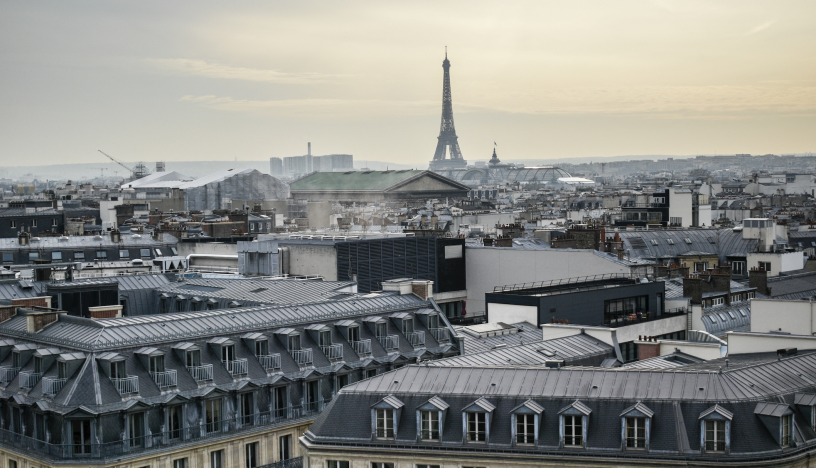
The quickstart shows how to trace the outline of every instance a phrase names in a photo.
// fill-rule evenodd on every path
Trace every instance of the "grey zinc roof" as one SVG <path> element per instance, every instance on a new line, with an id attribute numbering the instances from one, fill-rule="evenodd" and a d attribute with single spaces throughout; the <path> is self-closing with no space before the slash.
<path id="1" fill-rule="evenodd" d="M 37 241 L 30 242 L 28 246 L 20 246 L 17 238 L 0 238 L 0 249 L 5 250 L 16 250 L 20 249 L 25 250 L 75 248 L 116 248 L 161 247 L 168 243 L 154 240 L 151 236 L 138 234 L 135 235 L 123 233 L 120 238 L 122 242 L 112 242 L 109 235 L 42 237 Z"/>
<path id="2" fill-rule="evenodd" d="M 795 399 L 794 403 L 797 405 L 812 406 L 816 406 L 816 394 L 810 393 L 795 393 Z"/>
<path id="3" fill-rule="evenodd" d="M 724 262 L 727 256 L 737 252 L 753 252 L 758 241 L 754 239 L 743 239 L 741 232 L 728 229 L 715 230 L 711 229 L 688 229 L 684 230 L 623 231 L 618 233 L 624 243 L 625 249 L 629 249 L 632 258 L 672 258 L 691 251 L 704 252 L 719 252 L 720 261 Z M 669 244 L 666 239 L 672 238 L 675 244 Z M 685 238 L 691 239 L 691 244 L 686 243 Z M 651 242 L 653 239 L 657 241 L 656 246 Z"/>
<path id="4" fill-rule="evenodd" d="M 753 414 L 776 417 L 780 417 L 790 410 L 790 406 L 786 404 L 779 403 L 773 402 L 761 402 L 757 404 Z"/>
<path id="5" fill-rule="evenodd" d="M 708 333 L 718 337 L 723 337 L 729 331 L 746 331 L 750 330 L 750 319 L 751 315 L 750 302 L 746 301 L 742 301 L 729 305 L 715 306 L 703 309 L 702 321 Z"/>
<path id="6" fill-rule="evenodd" d="M 72 347 L 84 351 L 115 349 L 124 346 L 144 346 L 150 344 L 194 339 L 282 326 L 394 310 L 427 306 L 427 302 L 412 295 L 386 295 L 370 298 L 359 298 L 354 301 L 336 301 L 285 307 L 263 306 L 248 308 L 153 315 L 96 320 L 60 315 L 59 320 L 37 333 L 27 333 L 24 316 L 16 316 L 0 324 L 0 334 L 7 336 L 17 336 L 33 341 Z"/>
<path id="7" fill-rule="evenodd" d="M 291 304 L 324 301 L 328 299 L 335 300 L 349 299 L 355 300 L 360 297 L 349 294 L 355 282 L 341 281 L 336 282 L 326 281 L 273 280 L 237 279 L 192 279 L 181 282 L 169 283 L 157 289 L 159 292 L 174 295 L 195 295 L 201 297 L 215 298 L 227 300 L 236 300 L 243 303 L 258 304 Z"/>
<path id="8" fill-rule="evenodd" d="M 798 297 L 808 297 L 815 294 L 811 294 L 816 288 L 816 272 L 803 272 L 793 275 L 787 275 L 770 278 L 768 278 L 767 284 L 771 291 L 771 297 L 776 298 L 782 296 L 794 296 L 805 292 L 805 295 Z M 792 298 L 799 298 L 797 297 L 789 297 Z"/>
<path id="9" fill-rule="evenodd" d="M 729 420 L 733 419 L 733 413 L 723 408 L 720 405 L 716 404 L 715 405 L 707 409 L 700 413 L 698 419 L 702 419 L 709 415 L 713 413 L 717 413 Z"/>
<path id="10" fill-rule="evenodd" d="M 542 332 L 534 325 L 528 322 L 520 322 L 509 325 L 518 329 L 518 333 L 482 338 L 475 337 L 463 331 L 464 326 L 453 326 L 459 336 L 464 338 L 464 347 L 463 354 L 472 354 L 483 353 L 502 345 L 509 347 L 527 343 L 534 343 L 542 340 Z"/>
<path id="11" fill-rule="evenodd" d="M 443 359 L 430 362 L 430 366 L 471 366 L 494 365 L 545 365 L 546 361 L 562 359 L 571 364 L 580 365 L 599 365 L 605 358 L 614 357 L 614 348 L 586 334 L 577 334 L 572 336 L 520 345 L 504 347 L 486 351 Z M 469 346 L 466 341 L 465 348 Z"/>
<path id="12" fill-rule="evenodd" d="M 640 401 L 635 404 L 629 407 L 622 412 L 619 416 L 623 416 L 632 412 L 633 411 L 637 411 L 643 414 L 648 417 L 652 417 L 654 415 L 654 411 L 653 411 Z"/>

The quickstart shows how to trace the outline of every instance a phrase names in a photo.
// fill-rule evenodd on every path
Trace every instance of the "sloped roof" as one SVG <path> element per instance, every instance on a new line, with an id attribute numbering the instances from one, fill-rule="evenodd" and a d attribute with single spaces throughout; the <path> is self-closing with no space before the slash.
<path id="1" fill-rule="evenodd" d="M 449 184 L 452 189 L 465 190 L 471 190 L 468 187 L 427 170 L 402 170 L 398 171 L 315 172 L 290 183 L 290 191 L 302 191 L 306 190 L 313 191 L 382 191 L 392 189 L 397 186 L 422 177 L 431 177 Z"/>
<path id="2" fill-rule="evenodd" d="M 742 232 L 729 229 L 687 229 L 681 230 L 622 231 L 618 233 L 624 244 L 624 248 L 630 250 L 631 258 L 671 258 L 691 252 L 719 252 L 720 260 L 724 262 L 727 256 L 742 252 L 753 252 L 758 242 L 756 239 L 742 239 Z M 652 240 L 656 240 L 656 245 L 652 244 Z M 686 238 L 690 240 L 690 244 L 686 242 Z M 672 240 L 673 244 L 669 243 L 668 239 Z"/>

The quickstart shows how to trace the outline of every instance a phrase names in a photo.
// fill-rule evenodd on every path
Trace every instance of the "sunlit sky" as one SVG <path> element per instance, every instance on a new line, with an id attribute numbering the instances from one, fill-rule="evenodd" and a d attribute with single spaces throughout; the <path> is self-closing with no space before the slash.
<path id="1" fill-rule="evenodd" d="M 488 159 L 496 141 L 502 159 L 537 159 L 631 155 L 666 155 L 816 152 L 816 1 L 655 1 L 412 2 L 18 1 L 1 0 L 0 17 L 0 166 L 101 161 L 97 148 L 125 160 L 253 160 L 302 154 L 311 140 L 314 154 L 353 153 L 356 159 L 423 165 L 433 157 L 440 121 L 444 47 L 451 61 L 454 118 L 464 158 Z"/>

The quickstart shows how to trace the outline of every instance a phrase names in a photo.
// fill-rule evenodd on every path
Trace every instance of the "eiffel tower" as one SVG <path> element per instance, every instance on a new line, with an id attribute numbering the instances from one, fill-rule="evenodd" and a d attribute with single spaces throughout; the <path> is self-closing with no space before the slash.
<path id="1" fill-rule="evenodd" d="M 438 138 L 438 142 L 433 159 L 430 163 L 430 169 L 435 170 L 466 167 L 467 163 L 463 158 L 458 142 L 458 138 L 455 131 L 452 108 L 452 103 L 450 79 L 450 63 L 447 57 L 447 50 L 443 64 L 444 73 L 443 82 L 443 101 L 440 133 Z M 450 155 L 450 159 L 446 159 L 446 154 Z"/>

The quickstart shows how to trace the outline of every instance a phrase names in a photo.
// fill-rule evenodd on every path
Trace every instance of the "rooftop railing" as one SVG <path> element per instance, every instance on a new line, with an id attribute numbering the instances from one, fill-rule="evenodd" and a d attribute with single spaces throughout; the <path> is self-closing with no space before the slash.
<path id="1" fill-rule="evenodd" d="M 20 368 L 18 367 L 0 367 L 0 383 L 6 384 L 15 378 L 19 372 Z"/>
<path id="2" fill-rule="evenodd" d="M 370 338 L 365 340 L 357 341 L 352 341 L 350 342 L 353 349 L 356 354 L 361 357 L 371 355 L 371 342 Z"/>
<path id="3" fill-rule="evenodd" d="M 255 356 L 258 358 L 259 362 L 264 369 L 269 371 L 272 370 L 277 370 L 281 369 L 281 358 L 280 354 L 276 353 L 271 355 L 261 355 Z"/>
<path id="4" fill-rule="evenodd" d="M 20 387 L 29 390 L 35 386 L 37 382 L 41 379 L 43 373 L 36 373 L 32 371 L 22 371 L 19 373 L 20 379 Z"/>
<path id="5" fill-rule="evenodd" d="M 188 370 L 192 377 L 198 382 L 213 380 L 213 364 L 206 364 L 201 366 L 191 366 L 187 367 Z"/>
<path id="6" fill-rule="evenodd" d="M 61 391 L 65 384 L 67 380 L 66 378 L 60 378 L 42 377 L 42 391 L 44 395 L 52 397 L 56 395 Z"/>
<path id="7" fill-rule="evenodd" d="M 331 345 L 321 345 L 320 348 L 321 350 L 330 361 L 343 360 L 343 346 L 340 344 L 333 344 Z"/>
<path id="8" fill-rule="evenodd" d="M 382 346 L 389 352 L 398 350 L 398 335 L 387 335 L 385 336 L 381 336 L 377 337 Z"/>
<path id="9" fill-rule="evenodd" d="M 618 273 L 612 273 L 608 274 L 602 274 L 589 276 L 557 279 L 546 281 L 523 283 L 500 286 L 495 286 L 493 292 L 496 293 L 519 290 L 545 288 L 551 287 L 571 285 L 616 279 L 626 279 L 635 280 L 640 277 L 634 274 Z"/>
<path id="10" fill-rule="evenodd" d="M 236 360 L 228 360 L 223 362 L 227 370 L 232 376 L 243 375 L 248 373 L 248 359 L 238 359 Z"/>
<path id="11" fill-rule="evenodd" d="M 128 394 L 139 393 L 139 383 L 138 376 L 129 376 L 124 378 L 111 378 L 111 380 L 114 385 L 119 393 L 123 395 Z"/>
<path id="12" fill-rule="evenodd" d="M 436 341 L 440 343 L 446 343 L 450 341 L 450 334 L 448 328 L 431 328 L 430 330 L 431 334 Z"/>
<path id="13" fill-rule="evenodd" d="M 295 350 L 291 350 L 290 353 L 292 357 L 299 366 L 307 366 L 312 365 L 313 361 L 313 352 L 311 348 L 305 348 L 307 349 Z"/>
<path id="14" fill-rule="evenodd" d="M 161 372 L 150 372 L 151 376 L 156 383 L 159 388 L 165 388 L 170 387 L 177 386 L 177 371 L 172 369 Z"/>
<path id="15" fill-rule="evenodd" d="M 683 308 L 665 310 L 662 314 L 658 315 L 652 312 L 640 313 L 635 312 L 624 314 L 612 319 L 605 319 L 605 325 L 611 328 L 615 328 L 630 325 L 681 316 L 687 314 L 687 309 Z"/>
<path id="16" fill-rule="evenodd" d="M 406 337 L 410 344 L 415 347 L 420 347 L 425 345 L 425 335 L 423 331 L 412 332 L 406 333 Z"/>

